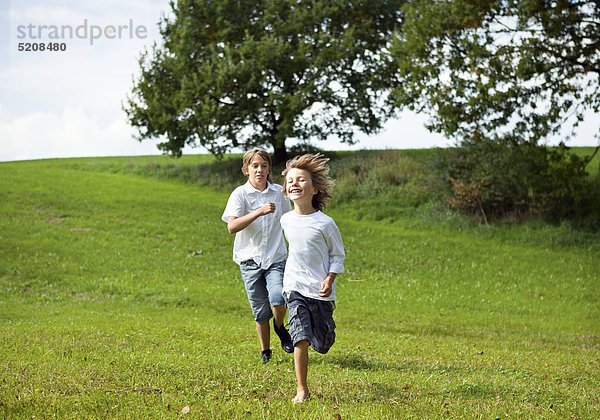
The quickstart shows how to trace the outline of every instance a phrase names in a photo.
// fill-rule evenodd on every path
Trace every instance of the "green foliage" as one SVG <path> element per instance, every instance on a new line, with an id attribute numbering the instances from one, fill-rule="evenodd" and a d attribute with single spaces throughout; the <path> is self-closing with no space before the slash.
<path id="1" fill-rule="evenodd" d="M 506 218 L 513 221 L 540 215 L 549 220 L 567 219 L 585 231 L 597 231 L 600 212 L 599 155 L 587 165 L 591 175 L 585 175 L 581 163 L 590 154 L 590 148 L 551 148 L 540 150 L 529 145 L 530 151 L 507 147 L 500 143 L 489 143 L 486 148 L 475 144 L 455 149 L 421 150 L 395 150 L 344 152 L 327 152 L 306 144 L 290 148 L 290 155 L 321 152 L 330 158 L 331 174 L 337 180 L 331 209 L 340 209 L 357 219 L 384 220 L 393 221 L 407 217 L 415 221 L 452 223 L 457 228 L 474 223 L 450 208 L 468 215 L 475 214 L 480 220 Z M 167 156 L 124 158 L 91 158 L 69 159 L 63 166 L 78 170 L 138 175 L 161 180 L 173 180 L 181 182 L 209 186 L 219 191 L 229 191 L 247 181 L 240 169 L 242 164 L 240 155 L 229 155 L 220 161 L 209 155 L 188 155 L 177 159 Z M 275 164 L 271 175 L 273 182 L 282 183 L 283 164 Z M 482 210 L 479 201 L 483 196 L 487 200 Z M 522 177 L 526 175 L 535 182 L 528 183 Z M 476 193 L 471 190 L 478 185 L 480 190 Z M 450 176 L 454 178 L 454 185 L 449 181 Z M 501 169 L 500 175 L 494 169 Z"/>
<path id="2" fill-rule="evenodd" d="M 164 136 L 168 139 L 158 147 L 178 156 L 185 145 L 202 145 L 218 156 L 233 147 L 273 146 L 277 162 L 286 159 L 285 140 L 291 138 L 307 141 L 335 135 L 342 141 L 353 143 L 356 128 L 368 133 L 376 132 L 395 109 L 387 96 L 395 80 L 394 65 L 386 51 L 393 32 L 399 25 L 401 0 L 388 1 L 378 0 L 335 2 L 320 0 L 293 2 L 282 0 L 233 1 L 182 0 L 171 3 L 173 15 L 162 22 L 161 33 L 165 43 L 143 54 L 140 59 L 141 73 L 125 106 L 131 124 L 139 129 L 139 139 Z"/>
<path id="3" fill-rule="evenodd" d="M 435 180 L 426 169 L 426 164 L 408 156 L 406 152 L 392 150 L 368 151 L 357 152 L 331 161 L 331 174 L 336 180 L 334 195 L 333 206 L 341 207 L 359 219 L 366 218 L 377 220 L 386 219 L 392 221 L 404 214 L 413 212 L 419 207 L 436 201 L 436 194 L 439 189 L 435 187 Z"/>
<path id="4" fill-rule="evenodd" d="M 600 109 L 600 30 L 600 7 L 597 1 L 518 1 L 514 0 L 462 1 L 418 0 L 407 2 L 403 10 L 405 18 L 402 29 L 391 50 L 398 63 L 401 81 L 394 93 L 399 104 L 418 111 L 428 111 L 431 117 L 430 128 L 451 137 L 476 141 L 480 138 L 519 138 L 524 142 L 536 143 L 550 134 L 559 133 L 563 128 L 577 125 L 588 110 L 598 113 Z"/>
<path id="5" fill-rule="evenodd" d="M 344 205 L 328 211 L 341 229 L 347 253 L 346 272 L 338 277 L 337 342 L 326 356 L 310 352 L 309 381 L 314 398 L 300 407 L 290 404 L 296 388 L 292 356 L 274 346 L 272 363 L 260 364 L 258 340 L 237 266 L 231 260 L 232 237 L 219 219 L 230 190 L 221 191 L 165 175 L 181 166 L 209 165 L 215 158 L 189 155 L 177 160 L 162 156 L 139 158 L 99 158 L 0 163 L 0 418 L 9 418 L 277 418 L 489 418 L 595 418 L 600 408 L 600 338 L 598 283 L 600 240 L 597 234 L 584 235 L 567 225 L 464 226 L 459 230 L 451 223 L 422 223 L 416 226 L 410 217 L 398 218 L 393 224 L 353 219 Z M 419 173 L 407 158 L 424 159 L 423 153 L 364 152 L 363 158 Z M 340 172 L 343 159 L 353 157 L 353 153 L 339 153 Z"/>
<path id="6" fill-rule="evenodd" d="M 584 158 L 572 153 L 562 145 L 556 149 L 540 146 L 542 139 L 572 127 L 570 136 L 588 110 L 598 113 L 600 109 L 600 8 L 597 1 L 515 1 L 511 0 L 459 1 L 416 0 L 405 3 L 403 27 L 391 49 L 397 60 L 401 82 L 393 92 L 398 104 L 430 115 L 429 128 L 457 140 L 458 147 L 440 162 L 441 175 L 451 190 L 450 205 L 460 211 L 478 215 L 481 220 L 503 217 L 520 219 L 536 214 L 552 220 L 567 218 L 592 221 L 600 219 L 598 187 L 585 171 L 596 151 Z"/>
<path id="7" fill-rule="evenodd" d="M 438 161 L 438 170 L 450 181 L 452 192 L 449 202 L 452 207 L 465 212 L 478 215 L 483 222 L 493 218 L 505 218 L 520 219 L 534 215 L 540 215 L 549 220 L 570 219 L 581 219 L 587 216 L 599 217 L 600 213 L 594 213 L 592 206 L 600 202 L 600 195 L 585 171 L 585 161 L 562 144 L 557 149 L 528 143 L 480 140 L 471 142 L 465 141 L 459 146 L 443 154 Z"/>

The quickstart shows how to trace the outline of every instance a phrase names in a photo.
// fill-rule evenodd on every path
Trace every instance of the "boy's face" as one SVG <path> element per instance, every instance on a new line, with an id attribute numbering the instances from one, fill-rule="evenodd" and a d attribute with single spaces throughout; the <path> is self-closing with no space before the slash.
<path id="1" fill-rule="evenodd" d="M 286 195 L 295 203 L 306 201 L 311 202 L 314 195 L 319 191 L 313 186 L 310 172 L 297 168 L 293 168 L 286 174 Z"/>
<path id="2" fill-rule="evenodd" d="M 262 158 L 258 155 L 255 155 L 250 162 L 248 166 L 248 177 L 251 184 L 255 187 L 259 186 L 264 187 L 267 181 L 267 175 L 269 175 L 270 171 L 269 165 L 267 161 Z"/>

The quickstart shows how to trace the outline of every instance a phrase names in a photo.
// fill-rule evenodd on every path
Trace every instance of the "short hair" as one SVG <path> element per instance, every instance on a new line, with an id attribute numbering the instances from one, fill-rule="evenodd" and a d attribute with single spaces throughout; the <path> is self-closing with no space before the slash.
<path id="1" fill-rule="evenodd" d="M 287 197 L 287 173 L 293 168 L 305 170 L 310 173 L 312 185 L 317 189 L 317 194 L 313 195 L 312 204 L 313 208 L 323 211 L 332 198 L 332 190 L 336 182 L 328 177 L 329 169 L 325 164 L 330 160 L 319 153 L 315 154 L 308 154 L 297 156 L 292 159 L 287 161 L 286 168 L 282 173 L 284 177 L 283 192 Z"/>
<path id="2" fill-rule="evenodd" d="M 263 148 L 255 147 L 245 152 L 242 159 L 242 166 L 241 170 L 244 175 L 248 176 L 248 167 L 255 156 L 257 155 L 267 162 L 269 167 L 269 173 L 272 167 L 272 161 L 270 156 L 268 152 Z M 271 183 L 270 175 L 267 175 L 267 180 Z"/>

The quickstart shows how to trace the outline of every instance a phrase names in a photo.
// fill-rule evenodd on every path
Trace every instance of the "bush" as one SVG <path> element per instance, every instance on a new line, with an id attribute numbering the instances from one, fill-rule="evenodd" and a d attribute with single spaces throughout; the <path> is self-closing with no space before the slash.
<path id="1" fill-rule="evenodd" d="M 377 220 L 393 218 L 413 212 L 417 207 L 436 200 L 436 191 L 432 186 L 434 182 L 433 178 L 423 165 L 405 153 L 397 150 L 386 150 L 382 151 L 362 151 L 334 159 L 330 163 L 332 177 L 336 180 L 333 205 L 345 206 L 359 218 L 365 217 Z"/>
<path id="2" fill-rule="evenodd" d="M 592 210 L 595 198 L 589 193 L 593 190 L 592 183 L 586 173 L 584 159 L 574 154 L 563 144 L 555 148 L 529 143 L 514 141 L 477 140 L 464 142 L 458 147 L 447 152 L 438 161 L 438 169 L 443 171 L 450 196 L 447 201 L 453 207 L 463 212 L 478 215 L 482 221 L 498 218 L 504 218 L 520 220 L 535 215 L 540 215 L 546 219 L 551 220 L 582 218 Z"/>

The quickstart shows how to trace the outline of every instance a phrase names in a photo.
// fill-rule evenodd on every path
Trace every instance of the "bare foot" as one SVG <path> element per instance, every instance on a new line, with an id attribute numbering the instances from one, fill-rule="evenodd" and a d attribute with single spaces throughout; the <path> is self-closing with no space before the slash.
<path id="1" fill-rule="evenodd" d="M 309 400 L 310 398 L 310 393 L 309 395 L 308 391 L 297 391 L 297 395 L 292 399 L 292 403 L 295 404 L 301 404 L 304 402 Z"/>

